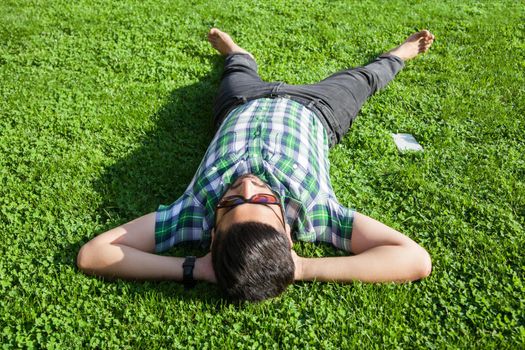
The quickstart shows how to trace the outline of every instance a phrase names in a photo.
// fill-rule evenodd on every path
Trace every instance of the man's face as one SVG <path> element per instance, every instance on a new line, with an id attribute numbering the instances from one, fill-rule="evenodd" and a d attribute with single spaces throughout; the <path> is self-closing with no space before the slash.
<path id="1" fill-rule="evenodd" d="M 220 231 L 226 231 L 232 224 L 252 221 L 264 223 L 274 227 L 280 232 L 289 236 L 289 226 L 286 224 L 286 232 L 284 232 L 283 223 L 285 220 L 278 205 L 263 205 L 251 203 L 246 203 L 230 208 L 221 208 L 217 209 L 215 222 L 218 223 L 218 227 L 214 227 L 216 232 L 220 227 Z M 240 177 L 234 182 L 224 194 L 223 198 L 229 196 L 236 195 L 240 195 L 246 198 L 250 198 L 256 194 L 273 194 L 267 184 L 254 175 L 248 174 Z"/>

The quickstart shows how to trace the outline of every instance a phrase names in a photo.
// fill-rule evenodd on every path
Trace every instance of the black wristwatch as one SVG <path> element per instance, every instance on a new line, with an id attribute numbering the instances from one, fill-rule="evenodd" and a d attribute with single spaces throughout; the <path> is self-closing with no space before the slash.
<path id="1" fill-rule="evenodd" d="M 193 288 L 196 284 L 196 282 L 193 277 L 193 270 L 195 265 L 196 257 L 194 256 L 187 256 L 183 264 L 183 283 L 186 290 Z"/>

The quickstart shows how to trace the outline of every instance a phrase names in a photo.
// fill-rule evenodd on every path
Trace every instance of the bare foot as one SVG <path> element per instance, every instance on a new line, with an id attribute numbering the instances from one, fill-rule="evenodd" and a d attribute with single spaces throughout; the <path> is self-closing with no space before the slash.
<path id="1" fill-rule="evenodd" d="M 425 52 L 429 49 L 433 42 L 435 37 L 430 31 L 426 30 L 422 30 L 422 31 L 415 33 L 410 36 L 399 46 L 386 53 L 388 54 L 395 55 L 405 61 L 413 58 L 420 54 Z"/>
<path id="2" fill-rule="evenodd" d="M 223 32 L 216 28 L 212 28 L 208 34 L 208 40 L 211 44 L 220 54 L 224 55 L 228 55 L 234 53 L 244 53 L 250 55 L 253 59 L 253 56 L 247 51 L 236 44 L 227 33 Z"/>

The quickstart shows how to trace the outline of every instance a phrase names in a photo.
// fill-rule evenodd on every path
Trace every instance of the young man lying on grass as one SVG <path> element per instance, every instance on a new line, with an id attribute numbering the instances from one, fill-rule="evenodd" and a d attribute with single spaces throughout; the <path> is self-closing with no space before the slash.
<path id="1" fill-rule="evenodd" d="M 431 260 L 425 249 L 401 233 L 371 218 L 339 204 L 331 186 L 329 175 L 328 150 L 344 136 L 365 100 L 393 79 L 404 66 L 404 62 L 428 50 L 435 37 L 425 29 L 408 37 L 405 42 L 365 66 L 339 72 L 316 84 L 308 85 L 290 85 L 280 82 L 263 82 L 258 75 L 256 62 L 251 54 L 236 44 L 227 34 L 213 27 L 207 35 L 211 45 L 226 58 L 224 71 L 214 109 L 217 131 L 193 179 L 182 196 L 170 206 L 161 206 L 158 210 L 99 235 L 83 246 L 78 255 L 78 266 L 83 272 L 109 278 L 170 280 L 183 281 L 189 287 L 199 280 L 216 283 L 230 299 L 257 301 L 279 295 L 295 280 L 311 280 L 349 282 L 356 280 L 368 282 L 411 281 L 427 277 L 431 271 Z M 308 258 L 298 256 L 292 248 L 292 239 L 313 242 L 328 242 L 355 255 L 342 257 Z M 211 252 L 201 258 L 189 257 L 183 258 L 155 255 L 181 242 L 196 240 L 211 243 Z"/>

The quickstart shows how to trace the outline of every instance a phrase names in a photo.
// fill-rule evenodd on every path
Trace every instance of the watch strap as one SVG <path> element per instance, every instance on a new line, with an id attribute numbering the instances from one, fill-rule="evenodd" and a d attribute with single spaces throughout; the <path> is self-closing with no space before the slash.
<path id="1" fill-rule="evenodd" d="M 186 290 L 193 288 L 196 284 L 196 282 L 193 277 L 193 272 L 195 264 L 196 258 L 195 256 L 186 256 L 185 260 L 183 264 L 183 284 Z"/>

